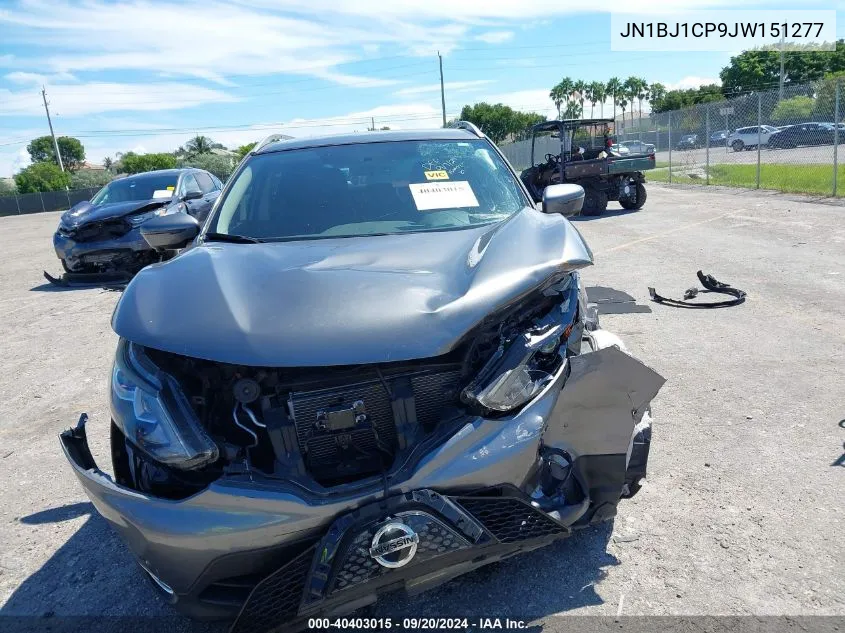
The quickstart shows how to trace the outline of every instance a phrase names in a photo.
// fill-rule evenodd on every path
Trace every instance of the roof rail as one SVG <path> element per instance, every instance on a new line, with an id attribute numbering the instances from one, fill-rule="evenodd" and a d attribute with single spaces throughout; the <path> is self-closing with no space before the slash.
<path id="1" fill-rule="evenodd" d="M 478 137 L 483 139 L 484 135 L 478 127 L 472 123 L 468 121 L 459 120 L 457 121 L 453 121 L 448 124 L 449 128 L 463 129 L 469 131 Z"/>
<path id="2" fill-rule="evenodd" d="M 278 141 L 291 139 L 294 137 L 280 133 L 275 133 L 269 135 L 259 142 L 256 145 L 252 150 L 252 152 L 256 152 L 262 148 L 267 145 Z"/>

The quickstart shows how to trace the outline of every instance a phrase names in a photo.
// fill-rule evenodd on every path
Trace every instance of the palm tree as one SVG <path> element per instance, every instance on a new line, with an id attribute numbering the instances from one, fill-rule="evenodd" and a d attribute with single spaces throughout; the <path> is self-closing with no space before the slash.
<path id="1" fill-rule="evenodd" d="M 110 171 L 114 163 L 112 159 L 109 157 L 105 157 L 102 162 L 103 166 L 105 170 Z"/>
<path id="2" fill-rule="evenodd" d="M 549 94 L 550 99 L 552 100 L 556 107 L 558 112 L 558 120 L 561 116 L 561 106 L 564 100 L 564 95 L 563 95 L 559 84 L 552 88 Z"/>
<path id="3" fill-rule="evenodd" d="M 593 110 L 596 103 L 601 103 L 601 115 L 603 119 L 603 102 L 607 97 L 605 85 L 601 82 L 595 81 L 589 84 L 588 93 L 588 98 L 591 103 L 591 119 L 593 115 Z"/>
<path id="4" fill-rule="evenodd" d="M 628 104 L 628 101 L 623 91 L 620 95 L 619 100 L 619 105 L 622 111 L 623 128 L 624 127 L 625 117 L 625 111 Z"/>
<path id="5" fill-rule="evenodd" d="M 640 91 L 639 78 L 631 76 L 624 82 L 623 87 L 624 95 L 631 105 L 631 127 L 633 130 L 634 122 L 634 104 Z"/>
<path id="6" fill-rule="evenodd" d="M 196 155 L 210 153 L 212 149 L 216 149 L 223 148 L 222 144 L 216 143 L 208 137 L 200 135 L 197 135 L 185 144 L 185 151 L 190 154 Z"/>
<path id="7" fill-rule="evenodd" d="M 649 91 L 649 83 L 643 78 L 638 78 L 639 86 L 639 90 L 636 96 L 639 104 L 639 121 L 638 128 L 641 141 L 642 129 L 642 117 L 643 101 L 649 99 L 650 94 Z"/>
<path id="8" fill-rule="evenodd" d="M 616 109 L 618 97 L 621 95 L 622 85 L 620 81 L 617 77 L 611 77 L 606 84 L 606 96 L 611 98 L 613 102 L 613 112 L 614 126 L 615 128 Z"/>
<path id="9" fill-rule="evenodd" d="M 571 78 L 565 76 L 551 91 L 550 96 L 557 106 L 559 119 L 561 116 L 561 106 L 564 102 L 568 102 L 573 89 L 574 84 Z"/>
<path id="10" fill-rule="evenodd" d="M 666 95 L 667 90 L 664 85 L 658 82 L 655 82 L 650 85 L 648 89 L 650 102 L 653 104 L 662 100 Z"/>
<path id="11" fill-rule="evenodd" d="M 583 108 L 577 101 L 573 100 L 568 102 L 566 108 L 563 113 L 563 119 L 577 119 L 582 116 Z"/>
<path id="12" fill-rule="evenodd" d="M 572 94 L 573 100 L 577 100 L 580 106 L 581 113 L 583 113 L 583 107 L 586 95 L 586 91 L 589 85 L 583 80 L 577 80 L 573 85 L 573 90 Z"/>

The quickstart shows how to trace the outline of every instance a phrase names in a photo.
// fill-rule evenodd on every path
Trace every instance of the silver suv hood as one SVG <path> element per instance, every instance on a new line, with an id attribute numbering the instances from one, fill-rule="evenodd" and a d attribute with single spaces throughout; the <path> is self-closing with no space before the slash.
<path id="1" fill-rule="evenodd" d="M 146 346 L 183 355 L 222 362 L 255 366 L 324 366 L 386 362 L 438 356 L 452 350 L 469 331 L 491 313 L 514 302 L 561 271 L 575 270 L 592 264 L 592 254 L 576 229 L 567 219 L 526 208 L 498 225 L 451 231 L 254 244 L 206 243 L 193 247 L 171 261 L 144 268 L 127 287 L 113 314 L 112 325 L 118 335 Z"/>

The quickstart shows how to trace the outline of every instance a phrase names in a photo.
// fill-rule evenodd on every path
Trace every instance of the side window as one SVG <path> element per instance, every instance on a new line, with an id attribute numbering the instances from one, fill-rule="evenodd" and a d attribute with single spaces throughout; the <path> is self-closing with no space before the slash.
<path id="1" fill-rule="evenodd" d="M 181 189 L 182 187 L 182 195 L 186 194 L 193 191 L 202 191 L 199 186 L 193 174 L 188 174 L 184 175 L 182 182 Z"/>
<path id="2" fill-rule="evenodd" d="M 215 190 L 215 186 L 212 180 L 208 174 L 204 172 L 196 172 L 192 175 L 194 175 L 196 179 L 203 194 L 208 194 Z"/>
<path id="3" fill-rule="evenodd" d="M 223 186 L 222 182 L 213 174 L 209 174 L 211 178 L 214 183 L 217 190 L 222 190 Z"/>

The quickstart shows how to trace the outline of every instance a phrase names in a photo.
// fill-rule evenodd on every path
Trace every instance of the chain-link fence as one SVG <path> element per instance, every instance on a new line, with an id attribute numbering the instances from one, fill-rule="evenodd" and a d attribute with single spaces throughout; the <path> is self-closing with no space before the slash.
<path id="1" fill-rule="evenodd" d="M 649 181 L 719 185 L 766 189 L 826 196 L 845 196 L 845 173 L 840 166 L 839 144 L 845 142 L 845 104 L 843 100 L 844 77 L 803 84 L 785 84 L 782 91 L 759 92 L 679 110 L 617 120 L 615 134 L 618 145 L 632 153 L 655 150 L 657 167 L 646 174 Z M 516 169 L 521 170 L 531 165 L 530 140 L 500 146 L 502 150 Z M 535 163 L 555 149 L 535 148 Z"/>
<path id="2" fill-rule="evenodd" d="M 89 200 L 101 187 L 93 187 L 74 190 L 33 193 L 8 196 L 0 196 L 0 217 L 9 215 L 26 214 L 67 209 L 80 201 Z"/>

